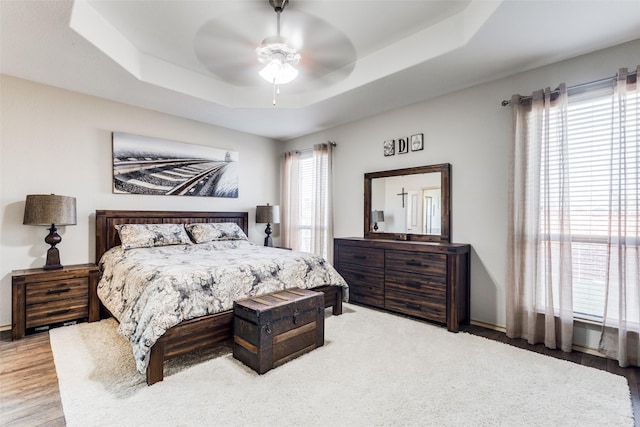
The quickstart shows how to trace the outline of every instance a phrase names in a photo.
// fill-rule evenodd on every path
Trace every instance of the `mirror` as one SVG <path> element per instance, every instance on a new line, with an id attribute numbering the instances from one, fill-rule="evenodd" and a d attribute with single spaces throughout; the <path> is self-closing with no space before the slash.
<path id="1" fill-rule="evenodd" d="M 365 173 L 364 212 L 364 238 L 444 242 L 448 242 L 450 238 L 450 163 L 369 173 Z"/>

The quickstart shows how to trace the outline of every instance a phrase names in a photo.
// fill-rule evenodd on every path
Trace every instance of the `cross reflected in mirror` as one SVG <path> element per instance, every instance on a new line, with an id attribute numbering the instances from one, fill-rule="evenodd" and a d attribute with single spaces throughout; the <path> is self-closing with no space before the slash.
<path id="1" fill-rule="evenodd" d="M 403 186 L 401 192 L 396 194 L 402 197 L 402 206 L 404 209 L 405 205 L 405 196 L 409 195 L 408 194 L 405 190 Z"/>

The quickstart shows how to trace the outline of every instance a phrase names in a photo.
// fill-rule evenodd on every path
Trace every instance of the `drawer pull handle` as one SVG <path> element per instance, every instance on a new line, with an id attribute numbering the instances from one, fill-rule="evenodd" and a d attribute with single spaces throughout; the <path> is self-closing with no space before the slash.
<path id="1" fill-rule="evenodd" d="M 420 261 L 414 260 L 407 260 L 406 263 L 407 265 L 414 266 L 420 266 L 422 265 Z"/>
<path id="2" fill-rule="evenodd" d="M 420 289 L 421 286 L 420 283 L 416 282 L 414 282 L 408 281 L 410 282 L 405 282 L 406 285 L 413 288 L 418 289 Z"/>
<path id="3" fill-rule="evenodd" d="M 408 303 L 406 303 L 406 307 L 411 309 L 420 310 L 421 308 L 422 307 L 418 304 Z"/>
<path id="4" fill-rule="evenodd" d="M 65 288 L 61 289 L 50 289 L 47 291 L 47 295 L 60 294 L 68 292 L 72 289 L 69 288 Z"/>
<path id="5" fill-rule="evenodd" d="M 361 260 L 365 260 L 366 258 L 366 256 L 364 255 L 353 255 L 353 258 Z"/>
<path id="6" fill-rule="evenodd" d="M 67 313 L 71 311 L 71 309 L 64 309 L 60 310 L 47 313 L 46 317 L 51 317 Z"/>

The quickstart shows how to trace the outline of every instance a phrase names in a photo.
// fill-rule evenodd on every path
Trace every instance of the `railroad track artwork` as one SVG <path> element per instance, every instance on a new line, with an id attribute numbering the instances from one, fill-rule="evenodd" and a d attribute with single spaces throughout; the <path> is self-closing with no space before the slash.
<path id="1" fill-rule="evenodd" d="M 164 142 L 170 142 L 169 147 L 157 143 L 153 138 L 137 137 L 131 142 L 131 135 L 122 134 L 126 137 L 120 140 L 114 132 L 113 180 L 115 193 L 217 197 L 238 197 L 238 162 L 233 159 L 235 153 L 230 151 L 197 146 L 172 141 L 158 140 Z M 139 138 L 154 140 L 153 149 L 149 149 L 149 143 L 141 150 Z M 213 150 L 206 156 L 187 156 L 180 153 L 203 153 L 202 148 Z"/>

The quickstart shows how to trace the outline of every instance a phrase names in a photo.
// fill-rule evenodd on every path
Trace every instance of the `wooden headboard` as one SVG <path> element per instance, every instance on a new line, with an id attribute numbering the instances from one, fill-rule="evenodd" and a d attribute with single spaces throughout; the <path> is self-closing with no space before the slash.
<path id="1" fill-rule="evenodd" d="M 144 211 L 122 210 L 96 210 L 96 263 L 98 263 L 103 254 L 109 249 L 120 244 L 119 236 L 114 226 L 120 224 L 149 224 L 172 223 L 211 223 L 232 222 L 238 224 L 248 236 L 248 212 L 211 212 L 189 211 Z"/>

